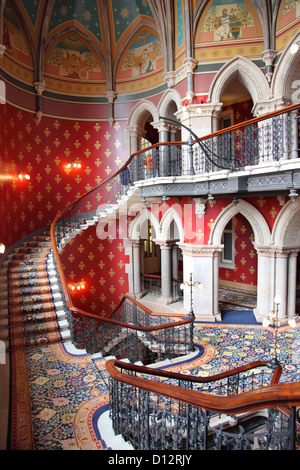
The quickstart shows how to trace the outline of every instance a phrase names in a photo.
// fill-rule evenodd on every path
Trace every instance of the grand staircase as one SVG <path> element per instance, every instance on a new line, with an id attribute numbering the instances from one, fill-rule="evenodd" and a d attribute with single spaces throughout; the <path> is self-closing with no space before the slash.
<path id="1" fill-rule="evenodd" d="M 3 264 L 0 273 L 0 313 L 2 332 L 0 339 L 8 341 L 7 349 L 16 348 L 30 347 L 47 343 L 64 341 L 70 338 L 70 334 L 68 330 L 68 325 L 63 308 L 63 304 L 59 290 L 51 252 L 51 244 L 49 234 L 42 236 L 35 237 L 32 241 L 28 241 L 14 251 Z"/>

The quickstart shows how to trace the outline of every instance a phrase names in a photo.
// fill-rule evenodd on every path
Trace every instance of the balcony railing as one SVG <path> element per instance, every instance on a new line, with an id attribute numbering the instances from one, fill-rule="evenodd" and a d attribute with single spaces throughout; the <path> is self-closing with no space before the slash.
<path id="1" fill-rule="evenodd" d="M 297 416 L 296 406 L 300 403 L 300 383 L 278 384 L 282 368 L 271 368 L 267 362 L 259 361 L 210 377 L 196 377 L 126 364 L 119 361 L 109 360 L 106 364 L 110 377 L 110 412 L 114 431 L 132 444 L 135 449 L 144 450 L 250 450 L 254 449 L 271 450 L 296 449 L 299 444 L 299 411 Z"/>
<path id="2" fill-rule="evenodd" d="M 142 274 L 142 281 L 143 291 L 152 295 L 161 296 L 162 290 L 162 286 L 161 277 L 160 275 L 146 274 Z M 183 292 L 180 287 L 180 286 L 183 281 L 178 279 L 172 278 L 172 298 L 174 302 L 179 300 L 183 298 Z"/>
<path id="3" fill-rule="evenodd" d="M 300 158 L 300 118 L 299 113 L 300 105 L 296 104 L 266 115 L 245 122 L 200 138 L 191 131 L 192 140 L 185 142 L 161 142 L 136 153 L 132 158 L 129 165 L 131 177 L 134 182 L 160 177 L 174 177 L 206 173 L 224 170 L 234 171 L 262 163 L 276 162 L 282 159 Z"/>
<path id="4" fill-rule="evenodd" d="M 105 356 L 110 354 L 120 358 L 127 358 L 132 361 L 141 360 L 144 364 L 187 354 L 194 351 L 193 338 L 193 315 L 179 316 L 156 315 L 129 297 L 125 297 L 115 311 L 105 317 L 90 313 L 76 307 L 73 303 L 65 277 L 60 256 L 61 250 L 68 241 L 88 227 L 104 219 L 110 214 L 118 209 L 120 203 L 129 196 L 131 189 L 131 183 L 127 178 L 127 167 L 126 165 L 113 176 L 77 200 L 63 211 L 57 215 L 51 226 L 51 234 L 52 246 L 58 281 L 63 297 L 64 306 L 67 316 L 73 344 L 80 349 L 85 349 L 90 354 L 100 352 Z"/>
<path id="5" fill-rule="evenodd" d="M 117 209 L 130 195 L 134 190 L 134 183 L 152 177 L 189 175 L 224 169 L 234 170 L 247 166 L 282 159 L 291 159 L 299 156 L 299 111 L 300 105 L 298 104 L 226 129 L 186 144 L 185 142 L 161 143 L 152 146 L 131 156 L 124 166 L 111 177 L 78 199 L 56 217 L 51 226 L 51 235 L 53 252 L 61 287 L 65 300 L 65 307 L 68 313 L 74 343 L 93 351 L 97 350 L 99 339 L 94 337 L 101 335 L 105 324 L 113 323 L 113 314 L 110 319 L 97 316 L 75 307 L 73 303 L 65 278 L 60 257 L 60 251 L 68 241 L 90 225 L 95 224 Z M 183 321 L 189 324 L 191 319 L 186 317 Z M 174 327 L 171 320 L 170 325 Z"/>

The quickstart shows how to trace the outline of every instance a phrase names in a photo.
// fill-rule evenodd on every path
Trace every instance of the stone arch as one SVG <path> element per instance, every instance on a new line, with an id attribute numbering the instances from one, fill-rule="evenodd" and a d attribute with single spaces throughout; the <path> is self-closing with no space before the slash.
<path id="1" fill-rule="evenodd" d="M 132 222 L 129 228 L 129 238 L 133 240 L 138 240 L 145 235 L 144 228 L 145 230 L 145 222 L 150 220 L 152 227 L 154 231 L 154 238 L 158 236 L 160 232 L 160 228 L 159 223 L 153 212 L 145 208 L 137 216 Z"/>
<path id="2" fill-rule="evenodd" d="M 281 210 L 276 219 L 272 232 L 272 244 L 276 247 L 296 248 L 300 247 L 300 195 L 294 202 L 290 200 L 284 206 Z"/>
<path id="3" fill-rule="evenodd" d="M 210 235 L 209 244 L 214 245 L 220 245 L 223 232 L 228 223 L 236 214 L 241 213 L 248 221 L 253 229 L 256 245 L 269 245 L 271 237 L 270 230 L 266 221 L 262 214 L 251 204 L 243 200 L 239 199 L 238 204 L 232 203 L 223 209 L 214 222 Z"/>
<path id="4" fill-rule="evenodd" d="M 234 80 L 239 80 L 250 93 L 255 108 L 258 102 L 269 100 L 270 96 L 270 90 L 266 78 L 261 70 L 249 59 L 241 56 L 237 56 L 226 63 L 219 71 L 212 82 L 208 97 L 208 102 L 216 105 L 221 103 L 222 94 L 226 87 Z"/>
<path id="5" fill-rule="evenodd" d="M 147 100 L 143 100 L 136 104 L 136 105 L 132 110 L 130 114 L 128 119 L 128 123 L 127 127 L 135 127 L 139 128 L 143 127 L 144 122 L 145 118 L 146 115 L 151 114 L 153 117 L 154 121 L 158 121 L 158 113 L 156 108 L 151 101 Z"/>
<path id="6" fill-rule="evenodd" d="M 174 102 L 177 107 L 177 111 L 180 110 L 182 105 L 180 96 L 178 92 L 176 90 L 168 89 L 163 95 L 161 99 L 160 100 L 158 107 L 158 114 L 162 116 L 169 116 L 170 112 L 169 111 L 169 107 L 171 102 Z M 173 117 L 174 119 L 174 116 L 170 116 Z"/>
<path id="7" fill-rule="evenodd" d="M 145 131 L 144 127 L 148 117 L 152 115 L 154 123 L 158 121 L 158 113 L 156 108 L 152 102 L 148 100 L 141 100 L 135 105 L 130 114 L 128 118 L 127 125 L 124 131 L 124 137 L 123 141 L 128 154 L 130 155 L 140 150 L 139 145 L 139 139 L 144 135 Z"/>
<path id="8" fill-rule="evenodd" d="M 163 240 L 178 239 L 182 244 L 184 241 L 184 232 L 182 224 L 182 220 L 178 212 L 172 207 L 167 211 L 162 218 L 160 225 L 160 238 Z M 174 223 L 174 231 L 172 234 L 172 223 Z"/>
<path id="9" fill-rule="evenodd" d="M 298 103 L 300 100 L 300 82 L 299 78 L 300 74 L 300 48 L 296 54 L 290 53 L 290 48 L 293 43 L 300 43 L 300 31 L 298 31 L 287 45 L 280 58 L 274 72 L 271 88 L 271 91 L 274 96 L 274 99 L 281 100 L 283 105 Z"/>

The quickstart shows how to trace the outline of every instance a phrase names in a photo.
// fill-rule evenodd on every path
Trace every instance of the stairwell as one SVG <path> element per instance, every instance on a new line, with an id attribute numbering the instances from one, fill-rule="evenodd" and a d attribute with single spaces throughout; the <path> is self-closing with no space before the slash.
<path id="1" fill-rule="evenodd" d="M 51 251 L 51 243 L 49 233 L 26 242 L 13 253 L 3 264 L 0 273 L 0 310 L 1 326 L 6 333 L 3 338 L 3 330 L 0 338 L 7 342 L 6 349 L 34 346 L 48 342 L 57 342 L 69 338 L 68 325 L 63 308 L 63 304 L 56 280 L 56 274 L 54 268 Z"/>
<path id="2" fill-rule="evenodd" d="M 49 234 L 45 234 L 25 243 L 20 247 L 3 262 L 0 272 L 0 340 L 5 342 L 7 352 L 22 348 L 32 348 L 63 342 L 68 353 L 81 355 L 87 354 L 85 350 L 78 350 L 71 344 L 71 337 L 62 299 L 62 295 L 59 290 L 51 249 L 51 242 Z M 2 430 L 0 444 L 2 450 L 6 450 L 6 435 L 5 430 L 7 429 L 9 401 L 9 354 L 7 354 L 6 363 L 1 369 L 1 400 L 0 419 Z M 131 445 L 125 442 L 121 436 L 116 436 L 113 432 L 108 410 L 101 414 L 98 424 L 101 439 L 105 441 L 109 449 L 132 449 Z M 103 370 L 97 363 L 104 361 L 100 353 L 90 357 L 95 367 L 95 372 L 99 373 L 99 379 L 107 388 L 108 378 L 103 376 Z"/>

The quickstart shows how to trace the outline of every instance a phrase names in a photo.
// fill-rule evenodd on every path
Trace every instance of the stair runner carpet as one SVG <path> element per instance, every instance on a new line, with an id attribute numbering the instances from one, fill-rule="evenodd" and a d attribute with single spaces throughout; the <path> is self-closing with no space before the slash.
<path id="1" fill-rule="evenodd" d="M 9 299 L 11 338 L 11 345 L 13 349 L 17 348 L 42 344 L 50 341 L 56 342 L 61 340 L 57 319 L 55 301 L 55 292 L 52 292 L 47 272 L 47 262 L 50 251 L 50 241 L 43 238 L 29 243 L 15 254 L 9 265 Z"/>
<path id="2" fill-rule="evenodd" d="M 107 384 L 108 378 L 105 366 L 105 359 L 99 354 L 91 357 L 84 351 L 75 350 L 69 341 L 68 329 L 64 330 L 64 318 L 55 279 L 55 273 L 51 269 L 51 251 L 49 238 L 37 239 L 20 249 L 14 255 L 9 264 L 9 302 L 11 334 L 10 347 L 11 372 L 10 377 L 10 411 L 8 435 L 8 450 L 110 450 L 123 450 L 128 445 L 118 436 L 113 435 L 108 417 L 109 403 Z M 195 322 L 195 346 L 203 351 L 190 358 L 172 362 L 163 366 L 175 372 L 190 373 L 196 376 L 209 375 L 241 365 L 245 362 L 269 359 L 274 339 L 272 329 L 254 325 L 224 325 Z M 283 366 L 282 381 L 299 381 L 299 328 L 292 330 L 288 327 L 282 327 L 279 334 L 280 360 Z M 5 300 L 1 297 L 0 308 L 5 310 Z"/>
<path id="3" fill-rule="evenodd" d="M 11 363 L 10 388 L 10 412 L 8 434 L 8 449 L 13 450 L 104 449 L 108 448 L 102 438 L 91 430 L 88 418 L 97 409 L 106 410 L 108 406 L 108 392 L 104 381 L 92 359 L 85 351 L 70 354 L 65 347 L 69 340 L 69 332 L 56 282 L 55 272 L 51 264 L 51 246 L 49 237 L 39 237 L 20 248 L 12 257 L 8 264 L 9 298 L 0 300 L 0 308 L 9 310 L 10 321 L 10 359 Z M 85 426 L 85 434 L 93 434 L 92 445 L 90 438 L 87 443 L 81 433 Z M 105 360 L 102 366 L 105 371 Z"/>

